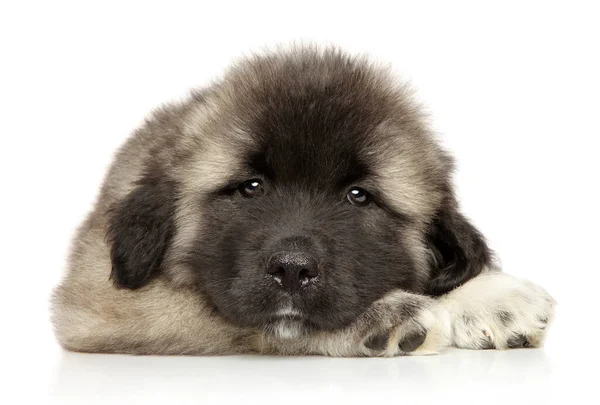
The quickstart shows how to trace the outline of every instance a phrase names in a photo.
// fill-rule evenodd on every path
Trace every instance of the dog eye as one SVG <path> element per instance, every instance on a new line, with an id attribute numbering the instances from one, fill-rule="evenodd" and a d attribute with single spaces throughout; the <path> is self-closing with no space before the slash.
<path id="1" fill-rule="evenodd" d="M 351 204 L 359 206 L 368 204 L 370 201 L 370 194 L 362 188 L 357 187 L 353 187 L 347 194 L 347 198 Z"/>
<path id="2" fill-rule="evenodd" d="M 240 192 L 247 197 L 254 197 L 259 196 L 264 194 L 264 189 L 261 180 L 257 179 L 251 179 L 253 180 L 248 180 L 243 183 L 239 188 Z"/>

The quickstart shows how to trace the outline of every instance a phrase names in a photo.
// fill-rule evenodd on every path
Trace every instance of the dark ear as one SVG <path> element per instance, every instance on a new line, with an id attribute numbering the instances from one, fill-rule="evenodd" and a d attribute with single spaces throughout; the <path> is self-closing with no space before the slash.
<path id="1" fill-rule="evenodd" d="M 428 241 L 432 254 L 432 267 L 428 294 L 437 296 L 448 292 L 481 273 L 483 269 L 491 263 L 491 253 L 483 236 L 454 206 L 440 211 L 434 221 L 428 235 Z"/>
<path id="2" fill-rule="evenodd" d="M 160 270 L 164 256 L 167 250 L 174 231 L 174 187 L 171 182 L 157 179 L 150 176 L 144 176 L 137 185 L 126 197 L 112 208 L 109 214 L 109 222 L 107 238 L 111 246 L 112 271 L 110 277 L 118 287 L 133 289 L 141 287 L 148 283 Z"/>

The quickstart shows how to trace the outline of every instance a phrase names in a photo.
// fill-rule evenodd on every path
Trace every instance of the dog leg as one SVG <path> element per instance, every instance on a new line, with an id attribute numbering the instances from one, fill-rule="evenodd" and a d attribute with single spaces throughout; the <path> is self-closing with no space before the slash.
<path id="1" fill-rule="evenodd" d="M 292 339 L 279 339 L 265 335 L 265 350 L 282 354 L 311 354 L 341 357 L 385 357 L 401 355 L 421 355 L 437 353 L 440 349 L 448 346 L 451 341 L 451 331 L 450 316 L 447 310 L 431 297 L 409 293 L 397 290 L 389 293 L 375 303 L 350 326 L 341 330 L 316 332 Z"/>
<path id="2" fill-rule="evenodd" d="M 435 298 L 399 291 L 393 291 L 374 303 L 352 326 L 340 331 L 319 333 L 285 344 L 277 343 L 278 351 L 285 354 L 321 354 L 335 356 L 386 356 L 435 354 L 447 346 L 474 349 L 534 347 L 541 345 L 554 313 L 555 301 L 544 289 L 528 281 L 519 279 L 500 272 L 489 272 L 479 276 L 439 298 Z"/>
<path id="3" fill-rule="evenodd" d="M 533 283 L 499 272 L 490 272 L 482 274 L 440 298 L 440 303 L 450 312 L 452 327 L 452 343 L 455 347 L 474 349 L 500 349 L 541 346 L 554 313 L 555 301 L 545 290 Z"/>

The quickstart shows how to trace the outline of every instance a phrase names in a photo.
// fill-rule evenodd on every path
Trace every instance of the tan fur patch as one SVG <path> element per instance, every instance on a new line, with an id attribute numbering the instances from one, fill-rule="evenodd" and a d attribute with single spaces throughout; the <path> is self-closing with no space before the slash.
<path id="1" fill-rule="evenodd" d="M 373 144 L 370 152 L 374 162 L 375 181 L 388 202 L 397 210 L 421 221 L 426 220 L 434 214 L 444 195 L 444 188 L 452 169 L 449 159 L 419 122 L 394 123 L 389 121 L 380 125 L 374 132 L 373 137 L 384 141 Z"/>

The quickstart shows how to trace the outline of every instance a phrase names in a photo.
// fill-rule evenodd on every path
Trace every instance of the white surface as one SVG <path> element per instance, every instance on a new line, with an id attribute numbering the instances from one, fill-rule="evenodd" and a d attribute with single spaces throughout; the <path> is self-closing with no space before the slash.
<path id="1" fill-rule="evenodd" d="M 596 400 L 599 260 L 598 140 L 600 135 L 599 12 L 594 2 L 502 2 L 496 3 L 432 2 L 315 2 L 263 4 L 254 0 L 236 5 L 217 1 L 209 3 L 96 3 L 18 2 L 0 5 L 0 157 L 2 234 L 1 344 L 3 351 L 0 402 L 13 404 L 34 397 L 37 402 L 175 403 L 179 402 L 310 403 L 427 403 L 434 398 L 449 403 L 588 403 Z M 55 343 L 48 320 L 47 301 L 51 289 L 60 279 L 71 234 L 91 205 L 112 153 L 153 107 L 215 77 L 239 54 L 293 38 L 338 44 L 353 52 L 368 52 L 411 80 L 432 114 L 434 126 L 458 160 L 457 184 L 465 213 L 481 228 L 504 263 L 505 271 L 532 280 L 546 287 L 560 301 L 559 313 L 545 349 L 504 352 L 449 351 L 436 357 L 384 359 L 276 358 L 163 358 L 73 354 L 62 352 Z"/>

